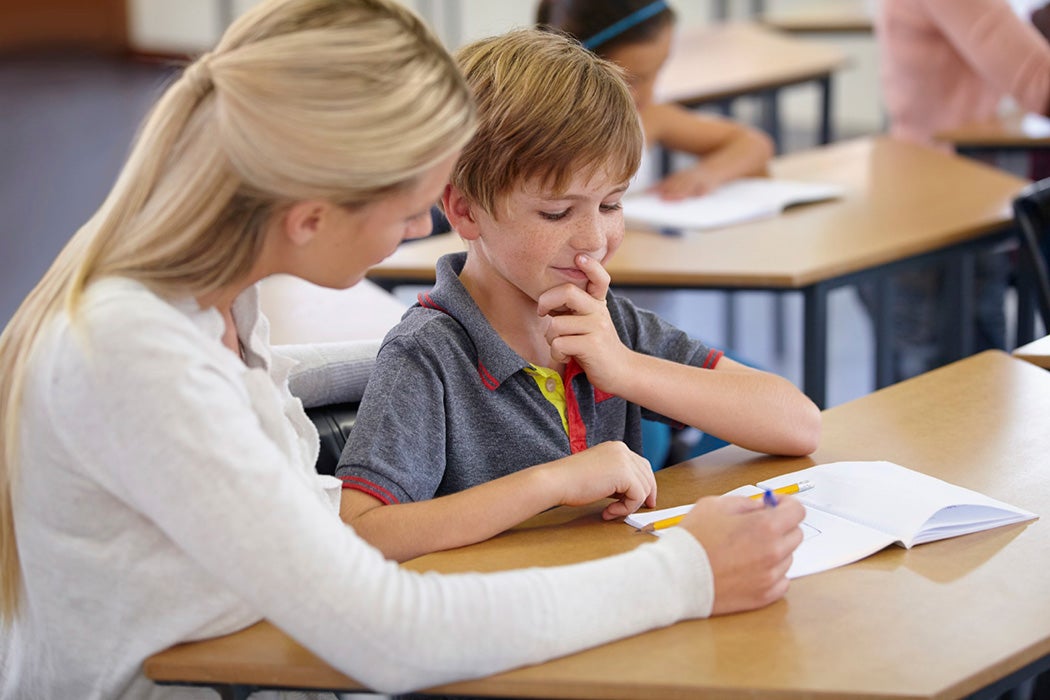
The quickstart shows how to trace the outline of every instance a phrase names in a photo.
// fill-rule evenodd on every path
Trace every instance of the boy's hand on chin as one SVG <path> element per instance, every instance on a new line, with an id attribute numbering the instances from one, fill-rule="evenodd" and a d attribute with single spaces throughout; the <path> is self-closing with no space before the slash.
<path id="1" fill-rule="evenodd" d="M 560 364 L 575 359 L 585 372 L 593 385 L 611 393 L 621 372 L 627 371 L 626 365 L 631 351 L 621 341 L 609 314 L 606 298 L 611 278 L 601 263 L 586 255 L 576 255 L 577 266 L 589 277 L 585 290 L 571 284 L 564 284 L 549 290 L 540 296 L 537 309 L 538 315 L 551 317 L 545 336 L 551 350 L 552 359 Z"/>

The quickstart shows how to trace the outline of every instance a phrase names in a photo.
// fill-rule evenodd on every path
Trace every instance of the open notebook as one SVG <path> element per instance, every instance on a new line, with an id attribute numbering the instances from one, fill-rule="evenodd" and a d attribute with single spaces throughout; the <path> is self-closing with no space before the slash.
<path id="1" fill-rule="evenodd" d="M 628 221 L 676 229 L 697 230 L 717 228 L 778 215 L 788 206 L 843 197 L 844 188 L 837 185 L 762 178 L 743 178 L 726 184 L 703 196 L 674 201 L 665 201 L 653 194 L 629 195 L 623 199 L 624 215 Z"/>
<path id="2" fill-rule="evenodd" d="M 795 555 L 787 577 L 794 578 L 838 567 L 864 558 L 892 544 L 910 548 L 915 545 L 1034 519 L 1037 515 L 970 490 L 889 462 L 872 461 L 868 462 L 838 462 L 819 465 L 730 491 L 732 495 L 750 495 L 805 480 L 811 481 L 814 487 L 795 496 L 806 506 L 806 516 L 802 526 L 804 538 Z M 686 512 L 692 504 L 674 508 L 633 513 L 624 522 L 636 528 Z"/>

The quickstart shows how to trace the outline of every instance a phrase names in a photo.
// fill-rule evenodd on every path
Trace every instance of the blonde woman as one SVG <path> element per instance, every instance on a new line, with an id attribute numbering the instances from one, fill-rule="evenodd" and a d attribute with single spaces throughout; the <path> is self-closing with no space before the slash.
<path id="1" fill-rule="evenodd" d="M 270 0 L 248 12 L 166 92 L 148 119 L 121 175 L 99 212 L 78 232 L 0 336 L 0 422 L 5 430 L 0 461 L 0 646 L 0 698 L 118 698 L 211 697 L 206 690 L 154 686 L 140 671 L 145 657 L 178 642 L 233 632 L 266 617 L 340 670 L 379 690 L 399 692 L 537 662 L 677 620 L 757 607 L 783 596 L 802 509 L 797 503 L 757 511 L 735 499 L 705 499 L 679 531 L 622 556 L 574 566 L 491 575 L 421 576 L 396 567 L 339 520 L 340 483 L 316 473 L 317 435 L 287 383 L 304 372 L 270 348 L 254 285 L 267 274 L 288 273 L 327 287 L 348 287 L 403 240 L 429 231 L 429 212 L 474 124 L 473 102 L 450 57 L 417 18 L 392 0 Z M 660 570 L 660 596 L 648 596 L 653 570 Z"/>

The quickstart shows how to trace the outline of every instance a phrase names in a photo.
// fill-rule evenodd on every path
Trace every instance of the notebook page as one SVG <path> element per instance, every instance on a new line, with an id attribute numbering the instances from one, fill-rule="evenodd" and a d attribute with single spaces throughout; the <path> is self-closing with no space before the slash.
<path id="1" fill-rule="evenodd" d="M 758 178 L 744 178 L 726 184 L 705 195 L 673 201 L 665 201 L 655 194 L 631 195 L 623 199 L 625 218 L 632 221 L 663 227 L 691 230 L 712 229 L 775 216 L 790 205 L 824 200 L 842 196 L 845 189 L 838 185 Z"/>
<path id="2" fill-rule="evenodd" d="M 888 534 L 905 546 L 968 533 L 989 527 L 1033 518 L 1035 515 L 973 491 L 889 462 L 874 461 L 870 462 L 840 462 L 820 465 L 772 479 L 759 485 L 772 488 L 807 478 L 816 485 L 812 490 L 798 495 L 805 505 L 875 528 Z M 995 509 L 1006 522 L 998 522 L 987 518 L 988 509 Z M 925 534 L 928 523 L 937 530 Z M 932 520 L 943 511 L 942 522 Z M 977 506 L 976 511 L 962 506 Z"/>

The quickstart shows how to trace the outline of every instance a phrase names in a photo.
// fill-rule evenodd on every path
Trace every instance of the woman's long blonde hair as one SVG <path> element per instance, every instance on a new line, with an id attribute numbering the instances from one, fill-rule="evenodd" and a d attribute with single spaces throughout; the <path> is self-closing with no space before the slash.
<path id="1" fill-rule="evenodd" d="M 0 456 L 0 624 L 11 622 L 19 609 L 22 582 L 12 508 L 19 463 L 20 410 L 30 358 L 44 326 L 59 312 L 74 315 L 85 288 L 99 277 L 118 275 L 138 280 L 161 295 L 205 295 L 246 274 L 257 258 L 265 225 L 288 204 L 301 199 L 323 198 L 347 206 L 359 206 L 414 182 L 418 176 L 459 149 L 473 134 L 475 116 L 471 96 L 447 51 L 416 16 L 393 0 L 269 0 L 253 8 L 230 27 L 213 52 L 199 58 L 167 89 L 146 120 L 120 176 L 99 210 L 73 237 L 0 334 L 0 423 L 4 431 Z"/>

